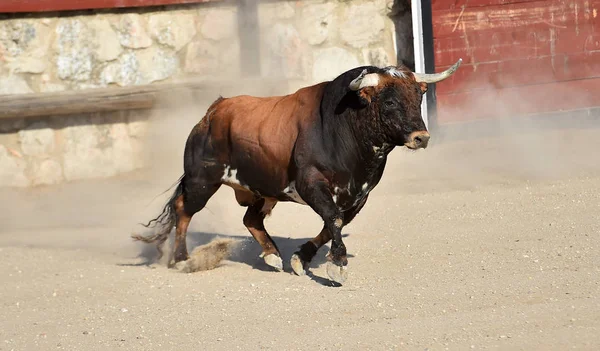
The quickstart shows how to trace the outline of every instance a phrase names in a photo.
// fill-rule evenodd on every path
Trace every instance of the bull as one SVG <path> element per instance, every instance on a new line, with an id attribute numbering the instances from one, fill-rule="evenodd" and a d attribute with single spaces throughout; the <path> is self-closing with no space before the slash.
<path id="1" fill-rule="evenodd" d="M 422 98 L 429 84 L 439 82 L 451 76 L 461 64 L 460 60 L 443 72 L 432 74 L 413 73 L 404 65 L 384 67 L 364 66 L 348 70 L 332 80 L 302 88 L 291 94 L 283 96 L 259 97 L 244 95 L 228 98 L 220 97 L 210 105 L 204 117 L 193 127 L 186 141 L 183 159 L 184 172 L 175 190 L 159 216 L 145 226 L 159 227 L 154 234 L 147 236 L 135 235 L 134 239 L 156 243 L 161 257 L 161 247 L 175 225 L 176 232 L 172 253 L 174 263 L 187 260 L 186 233 L 193 215 L 201 210 L 223 184 L 233 188 L 237 202 L 247 209 L 243 219 L 244 224 L 263 250 L 261 256 L 269 266 L 282 271 L 283 263 L 279 249 L 264 227 L 264 220 L 280 200 L 310 206 L 324 221 L 323 229 L 316 237 L 300 246 L 290 259 L 291 269 L 298 275 L 304 275 L 308 264 L 320 248 L 331 240 L 331 247 L 327 257 L 327 273 L 332 281 L 343 283 L 347 278 L 347 250 L 342 238 L 341 230 L 352 221 L 366 203 L 370 193 L 380 181 L 390 152 L 397 147 L 406 147 L 413 150 L 427 148 L 430 136 L 421 115 Z"/>

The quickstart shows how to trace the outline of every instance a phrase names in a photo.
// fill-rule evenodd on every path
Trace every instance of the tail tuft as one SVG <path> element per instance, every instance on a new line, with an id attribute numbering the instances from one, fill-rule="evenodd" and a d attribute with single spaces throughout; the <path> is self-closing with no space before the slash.
<path id="1" fill-rule="evenodd" d="M 139 234 L 132 234 L 131 236 L 134 240 L 149 243 L 158 242 L 157 245 L 161 257 L 162 255 L 162 251 L 159 246 L 166 241 L 172 229 L 176 224 L 175 202 L 178 197 L 183 194 L 183 176 L 177 181 L 177 187 L 170 198 L 165 205 L 162 211 L 156 218 L 152 219 L 147 223 L 138 223 L 147 228 L 157 228 L 154 234 L 146 236 Z"/>

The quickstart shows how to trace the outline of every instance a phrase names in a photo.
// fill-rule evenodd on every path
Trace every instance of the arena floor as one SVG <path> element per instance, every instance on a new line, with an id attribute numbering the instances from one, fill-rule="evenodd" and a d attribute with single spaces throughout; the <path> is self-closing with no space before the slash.
<path id="1" fill-rule="evenodd" d="M 344 231 L 349 257 L 349 280 L 341 287 L 330 286 L 324 267 L 326 248 L 320 250 L 307 277 L 294 276 L 287 264 L 284 272 L 272 272 L 258 256 L 260 249 L 242 224 L 243 209 L 236 205 L 231 189 L 222 187 L 203 212 L 194 217 L 188 239 L 190 250 L 219 236 L 241 238 L 244 242 L 228 261 L 212 271 L 185 274 L 151 261 L 156 253 L 152 246 L 132 242 L 129 236 L 136 224 L 155 215 L 166 195 L 151 201 L 178 179 L 181 167 L 179 155 L 170 154 L 161 166 L 109 180 L 87 181 L 28 190 L 0 189 L 1 214 L 0 247 L 0 350 L 192 350 L 390 350 L 536 350 L 600 350 L 600 129 L 565 130 L 439 143 L 419 152 L 397 149 L 392 154 L 381 184 L 374 190 L 365 208 Z M 298 246 L 319 232 L 322 222 L 308 207 L 280 202 L 265 225 L 281 248 L 285 265 Z"/>

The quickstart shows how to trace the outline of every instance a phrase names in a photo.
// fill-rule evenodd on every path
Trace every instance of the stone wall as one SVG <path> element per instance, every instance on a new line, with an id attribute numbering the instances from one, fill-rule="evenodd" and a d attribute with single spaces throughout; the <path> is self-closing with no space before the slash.
<path id="1" fill-rule="evenodd" d="M 10 129 L 0 130 L 0 186 L 9 186 L 22 187 L 57 183 L 80 179 L 112 176 L 139 168 L 144 165 L 144 137 L 147 127 L 145 112 L 128 111 L 121 112 L 35 119 L 25 121 L 21 120 L 0 123 L 1 127 Z"/>
<path id="2" fill-rule="evenodd" d="M 240 46 L 240 15 L 236 2 L 224 1 L 185 6 L 125 10 L 33 15 L 0 18 L 0 95 L 53 92 L 69 90 L 140 85 L 177 80 L 181 78 L 218 76 L 221 80 L 242 76 Z M 396 63 L 393 38 L 394 25 L 388 16 L 392 6 L 392 0 L 303 1 L 272 1 L 260 3 L 258 8 L 260 67 L 262 76 L 293 81 L 287 93 L 301 86 L 333 78 L 344 70 L 363 64 L 387 65 Z M 78 179 L 110 176 L 145 166 L 140 137 L 147 126 L 147 111 L 80 116 L 29 119 L 23 120 L 0 120 L 0 186 L 26 186 L 56 183 Z"/>

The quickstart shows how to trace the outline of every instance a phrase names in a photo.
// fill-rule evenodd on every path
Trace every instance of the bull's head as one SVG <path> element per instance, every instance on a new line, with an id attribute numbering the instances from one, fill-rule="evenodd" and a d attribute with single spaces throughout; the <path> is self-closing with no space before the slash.
<path id="1" fill-rule="evenodd" d="M 443 72 L 432 74 L 414 73 L 404 66 L 396 67 L 391 66 L 383 69 L 379 72 L 368 73 L 366 69 L 350 83 L 349 88 L 357 92 L 361 99 L 369 104 L 375 103 L 375 111 L 378 115 L 382 129 L 395 145 L 403 145 L 411 149 L 426 148 L 430 137 L 421 114 L 422 97 L 427 92 L 427 84 L 440 82 L 450 77 L 460 66 L 463 59 L 459 59 L 455 64 Z"/>

